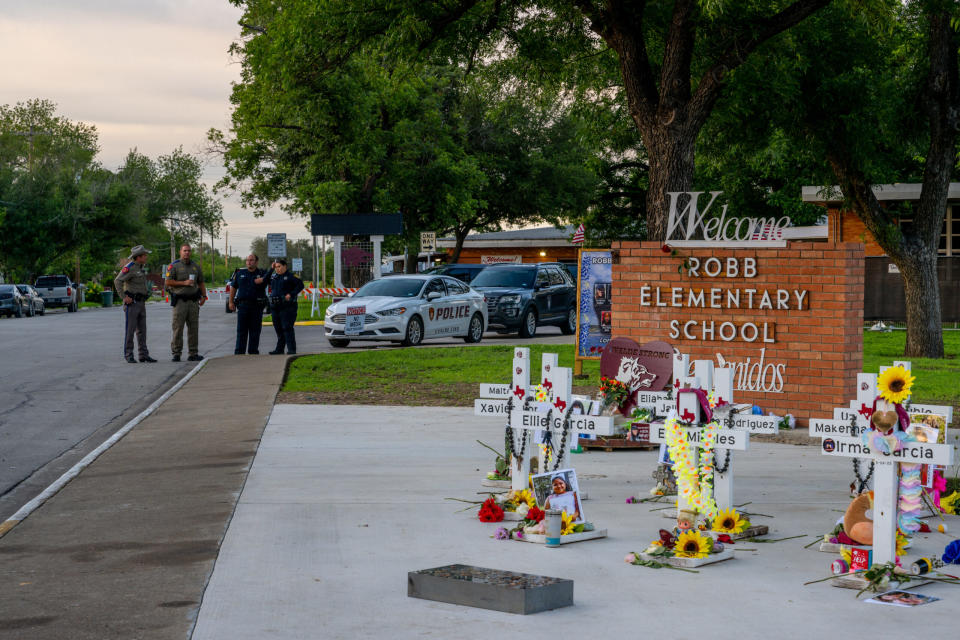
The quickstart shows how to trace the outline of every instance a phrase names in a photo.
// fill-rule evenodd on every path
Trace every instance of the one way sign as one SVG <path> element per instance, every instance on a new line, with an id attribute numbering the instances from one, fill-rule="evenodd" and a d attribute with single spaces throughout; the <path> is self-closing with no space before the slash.
<path id="1" fill-rule="evenodd" d="M 421 232 L 420 237 L 420 248 L 421 252 L 433 252 L 436 248 L 436 232 Z"/>

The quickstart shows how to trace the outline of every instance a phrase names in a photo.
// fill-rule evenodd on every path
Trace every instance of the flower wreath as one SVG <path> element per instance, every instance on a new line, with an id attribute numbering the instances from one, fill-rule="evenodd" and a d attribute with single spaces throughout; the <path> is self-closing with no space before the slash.
<path id="1" fill-rule="evenodd" d="M 677 480 L 678 495 L 699 512 L 709 518 L 713 518 L 717 510 L 717 506 L 713 498 L 713 452 L 721 425 L 716 420 L 703 425 L 700 440 L 702 452 L 699 456 L 699 466 L 695 463 L 692 448 L 676 415 L 671 415 L 665 423 L 667 446 L 673 465 L 673 470 Z"/>

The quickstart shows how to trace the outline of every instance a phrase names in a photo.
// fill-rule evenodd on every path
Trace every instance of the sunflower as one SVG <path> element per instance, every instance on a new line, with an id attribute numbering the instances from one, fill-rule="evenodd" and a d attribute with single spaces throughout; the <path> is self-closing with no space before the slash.
<path id="1" fill-rule="evenodd" d="M 561 511 L 561 535 L 565 535 L 569 534 L 574 533 L 574 520 L 573 516 L 569 514 L 565 511 Z"/>
<path id="2" fill-rule="evenodd" d="M 702 536 L 697 532 L 684 532 L 680 535 L 674 548 L 674 554 L 676 557 L 689 558 L 706 558 L 714 544 L 710 537 Z"/>
<path id="3" fill-rule="evenodd" d="M 526 488 L 515 493 L 513 497 L 514 503 L 518 505 L 525 504 L 529 507 L 533 507 L 536 506 L 535 500 L 531 492 Z"/>
<path id="4" fill-rule="evenodd" d="M 712 522 L 712 530 L 716 532 L 725 533 L 741 533 L 749 523 L 744 519 L 742 519 L 736 510 L 732 508 L 728 510 L 720 510 Z"/>
<path id="5" fill-rule="evenodd" d="M 895 404 L 899 404 L 911 396 L 910 391 L 915 378 L 903 366 L 897 366 L 888 368 L 880 374 L 877 383 L 878 394 L 888 401 Z"/>

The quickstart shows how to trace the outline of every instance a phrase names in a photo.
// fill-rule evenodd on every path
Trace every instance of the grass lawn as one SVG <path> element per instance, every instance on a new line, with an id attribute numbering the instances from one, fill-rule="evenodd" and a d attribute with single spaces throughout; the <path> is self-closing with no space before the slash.
<path id="1" fill-rule="evenodd" d="M 444 405 L 469 406 L 477 395 L 479 382 L 508 383 L 513 348 L 509 346 L 479 346 L 378 350 L 361 352 L 325 354 L 300 357 L 291 363 L 280 400 L 288 402 L 319 402 L 335 404 L 362 404 L 376 402 L 383 404 Z M 960 405 L 960 332 L 945 332 L 945 348 L 949 358 L 942 360 L 913 359 L 911 368 L 916 377 L 914 401 L 920 403 Z M 887 333 L 864 332 L 864 371 L 873 371 L 902 358 L 905 332 Z M 573 367 L 574 346 L 530 344 L 531 360 L 538 369 L 543 351 L 559 353 L 560 366 Z M 575 392 L 593 395 L 599 380 L 599 361 L 585 361 L 582 369 L 587 378 L 574 380 Z"/>
<path id="2" fill-rule="evenodd" d="M 915 394 L 912 401 L 919 403 L 960 405 L 960 331 L 944 331 L 945 359 L 925 359 L 919 358 L 909 359 L 902 357 L 906 336 L 906 331 L 896 331 L 885 333 L 864 331 L 864 371 L 877 372 L 880 366 L 889 365 L 895 360 L 910 360 L 912 368 L 911 372 L 917 378 L 914 384 Z"/>

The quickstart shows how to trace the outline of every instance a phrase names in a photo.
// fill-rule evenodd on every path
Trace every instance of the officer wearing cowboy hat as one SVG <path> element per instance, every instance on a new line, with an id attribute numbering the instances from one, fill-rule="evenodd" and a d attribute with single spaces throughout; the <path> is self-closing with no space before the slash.
<path id="1" fill-rule="evenodd" d="M 145 304 L 149 294 L 145 268 L 149 251 L 139 244 L 132 249 L 128 262 L 120 271 L 116 277 L 114 283 L 117 294 L 122 296 L 125 319 L 124 342 L 124 357 L 128 363 L 136 363 L 133 348 L 133 340 L 135 332 L 137 336 L 140 363 L 153 363 L 158 361 L 149 356 L 146 338 L 146 313 Z"/>

